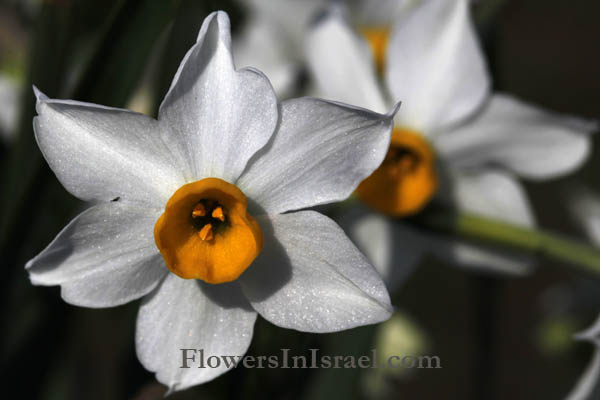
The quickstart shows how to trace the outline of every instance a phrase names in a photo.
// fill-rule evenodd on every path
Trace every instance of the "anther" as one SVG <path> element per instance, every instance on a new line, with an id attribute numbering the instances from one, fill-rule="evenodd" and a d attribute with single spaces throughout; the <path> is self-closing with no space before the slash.
<path id="1" fill-rule="evenodd" d="M 221 206 L 217 206 L 212 212 L 211 217 L 219 220 L 222 222 L 226 221 L 225 220 L 225 216 L 223 210 Z"/>
<path id="2" fill-rule="evenodd" d="M 212 230 L 212 225 L 210 224 L 205 224 L 199 233 L 200 238 L 204 241 L 208 241 L 212 240 L 214 236 Z"/>
<path id="3" fill-rule="evenodd" d="M 201 203 L 197 203 L 192 212 L 192 217 L 202 217 L 206 215 L 206 210 L 205 206 Z"/>

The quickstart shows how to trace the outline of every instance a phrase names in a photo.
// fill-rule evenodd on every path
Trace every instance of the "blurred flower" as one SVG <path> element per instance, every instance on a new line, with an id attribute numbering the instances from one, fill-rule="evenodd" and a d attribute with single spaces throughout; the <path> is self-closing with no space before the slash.
<path id="1" fill-rule="evenodd" d="M 20 88 L 16 81 L 6 76 L 0 74 L 0 137 L 6 141 L 11 141 L 16 133 L 19 104 L 19 98 Z"/>
<path id="2" fill-rule="evenodd" d="M 327 0 L 238 0 L 241 4 L 247 8 L 247 21 L 239 35 L 234 39 L 234 51 L 236 64 L 240 66 L 253 66 L 264 72 L 270 79 L 278 95 L 288 98 L 293 92 L 296 81 L 302 69 L 303 61 L 303 41 L 308 24 L 318 10 L 326 4 Z"/>
<path id="3" fill-rule="evenodd" d="M 386 320 L 392 312 L 388 295 L 378 274 L 333 221 L 314 211 L 287 212 L 346 198 L 358 183 L 378 167 L 389 144 L 393 115 L 381 115 L 313 98 L 294 99 L 278 104 L 268 79 L 255 69 L 235 70 L 231 54 L 228 16 L 222 12 L 211 14 L 204 22 L 196 43 L 186 55 L 159 110 L 158 120 L 125 110 L 66 100 L 49 99 L 36 90 L 38 115 L 34 122 L 36 138 L 48 163 L 67 190 L 80 199 L 97 203 L 72 221 L 44 251 L 26 265 L 34 285 L 60 285 L 62 297 L 71 304 L 90 307 L 113 307 L 144 296 L 137 320 L 136 345 L 140 362 L 174 391 L 211 380 L 232 367 L 223 363 L 217 368 L 181 368 L 181 348 L 203 349 L 205 357 L 244 354 L 251 340 L 257 312 L 277 326 L 312 332 L 331 332 Z"/>
<path id="4" fill-rule="evenodd" d="M 352 30 L 346 8 L 336 3 L 313 27 L 307 39 L 307 53 L 311 69 L 323 96 L 378 111 L 386 110 L 393 100 L 402 100 L 403 105 L 396 117 L 390 148 L 382 165 L 358 187 L 356 194 L 364 203 L 383 214 L 355 210 L 347 220 L 354 239 L 373 261 L 392 288 L 406 277 L 423 254 L 429 252 L 462 265 L 519 273 L 526 272 L 530 259 L 492 251 L 456 240 L 425 233 L 411 226 L 383 216 L 402 217 L 416 214 L 432 202 L 453 206 L 461 210 L 529 227 L 534 226 L 534 219 L 517 176 L 536 180 L 549 179 L 572 171 L 583 162 L 589 151 L 589 133 L 596 125 L 573 118 L 547 112 L 518 100 L 507 94 L 490 94 L 490 77 L 470 19 L 467 0 L 425 0 L 399 18 L 386 37 L 378 37 Z M 377 64 L 382 75 L 380 83 Z"/>
<path id="5" fill-rule="evenodd" d="M 293 94 L 299 77 L 305 66 L 304 42 L 310 23 L 331 3 L 345 3 L 351 11 L 352 22 L 358 29 L 362 29 L 376 36 L 379 31 L 385 31 L 396 17 L 401 15 L 401 11 L 420 0 L 254 0 L 238 0 L 248 11 L 247 23 L 234 41 L 236 64 L 242 66 L 254 66 L 265 72 L 270 78 L 278 95 L 287 97 Z"/>

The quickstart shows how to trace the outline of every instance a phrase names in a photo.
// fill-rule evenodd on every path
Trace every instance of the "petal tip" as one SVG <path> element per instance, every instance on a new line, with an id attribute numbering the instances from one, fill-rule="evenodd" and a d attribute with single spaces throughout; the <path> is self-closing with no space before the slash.
<path id="1" fill-rule="evenodd" d="M 580 332 L 579 332 L 573 335 L 573 339 L 579 341 L 592 341 L 593 339 L 592 335 L 591 334 L 588 330 Z"/>
<path id="2" fill-rule="evenodd" d="M 393 119 L 400 109 L 402 105 L 402 101 L 398 101 L 393 107 L 387 114 L 388 118 L 389 117 Z"/>
<path id="3" fill-rule="evenodd" d="M 215 11 L 206 17 L 201 28 L 197 38 L 197 43 L 202 43 L 207 38 L 217 41 L 222 41 L 226 45 L 228 49 L 231 49 L 231 44 L 230 21 L 228 15 L 225 11 Z"/>
<path id="4" fill-rule="evenodd" d="M 25 269 L 28 270 L 33 266 L 35 258 L 34 258 L 30 260 L 25 264 Z"/>
<path id="5" fill-rule="evenodd" d="M 39 115 L 40 111 L 40 110 L 39 106 L 44 102 L 50 99 L 49 98 L 48 96 L 47 96 L 34 85 L 32 85 L 32 87 L 34 94 L 36 98 L 36 111 Z"/>

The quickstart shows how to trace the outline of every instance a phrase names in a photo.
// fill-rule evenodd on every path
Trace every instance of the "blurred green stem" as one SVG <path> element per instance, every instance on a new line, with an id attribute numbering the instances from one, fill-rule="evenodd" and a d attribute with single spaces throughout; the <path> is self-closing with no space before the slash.
<path id="1" fill-rule="evenodd" d="M 426 215 L 418 220 L 431 228 L 444 231 L 474 240 L 481 241 L 519 251 L 532 252 L 545 257 L 568 264 L 578 270 L 600 276 L 600 249 L 580 242 L 551 233 L 512 224 L 468 213 L 460 213 L 452 215 L 436 215 Z"/>

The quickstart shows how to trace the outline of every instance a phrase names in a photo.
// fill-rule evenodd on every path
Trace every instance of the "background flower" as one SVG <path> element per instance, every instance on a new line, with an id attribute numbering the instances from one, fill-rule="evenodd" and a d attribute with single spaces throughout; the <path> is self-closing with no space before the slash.
<path id="1" fill-rule="evenodd" d="M 311 68 L 322 94 L 327 98 L 348 102 L 375 110 L 384 109 L 391 99 L 403 100 L 403 107 L 395 117 L 396 140 L 392 139 L 391 149 L 400 148 L 416 156 L 414 171 L 405 172 L 385 183 L 369 183 L 378 178 L 375 174 L 358 189 L 358 197 L 377 210 L 402 216 L 415 214 L 432 202 L 469 212 L 530 227 L 534 225 L 534 218 L 523 190 L 515 176 L 539 180 L 548 179 L 571 172 L 584 161 L 589 152 L 589 134 L 595 130 L 595 124 L 546 112 L 506 94 L 491 94 L 487 68 L 470 19 L 467 1 L 445 1 L 429 0 L 409 9 L 390 30 L 381 86 L 373 58 L 373 48 L 349 26 L 346 9 L 336 5 L 313 26 L 307 40 L 307 51 Z M 430 235 L 410 225 L 360 212 L 352 212 L 344 222 L 358 244 L 372 259 L 391 287 L 396 288 L 410 273 L 423 254 L 429 253 L 461 265 L 517 273 L 526 273 L 529 260 L 504 252 L 497 252 L 438 235 Z M 392 211 L 391 205 L 380 203 L 382 198 L 398 196 L 398 203 L 420 191 L 424 191 L 414 205 L 409 204 Z M 401 191 L 403 185 L 412 185 L 399 195 L 394 188 L 396 178 Z M 437 169 L 430 175 L 418 175 L 424 168 Z M 434 181 L 429 188 L 410 181 Z M 383 175 L 391 168 L 384 163 L 380 169 Z M 416 137 L 407 143 L 403 136 Z M 412 255 L 403 256 L 411 248 Z"/>

